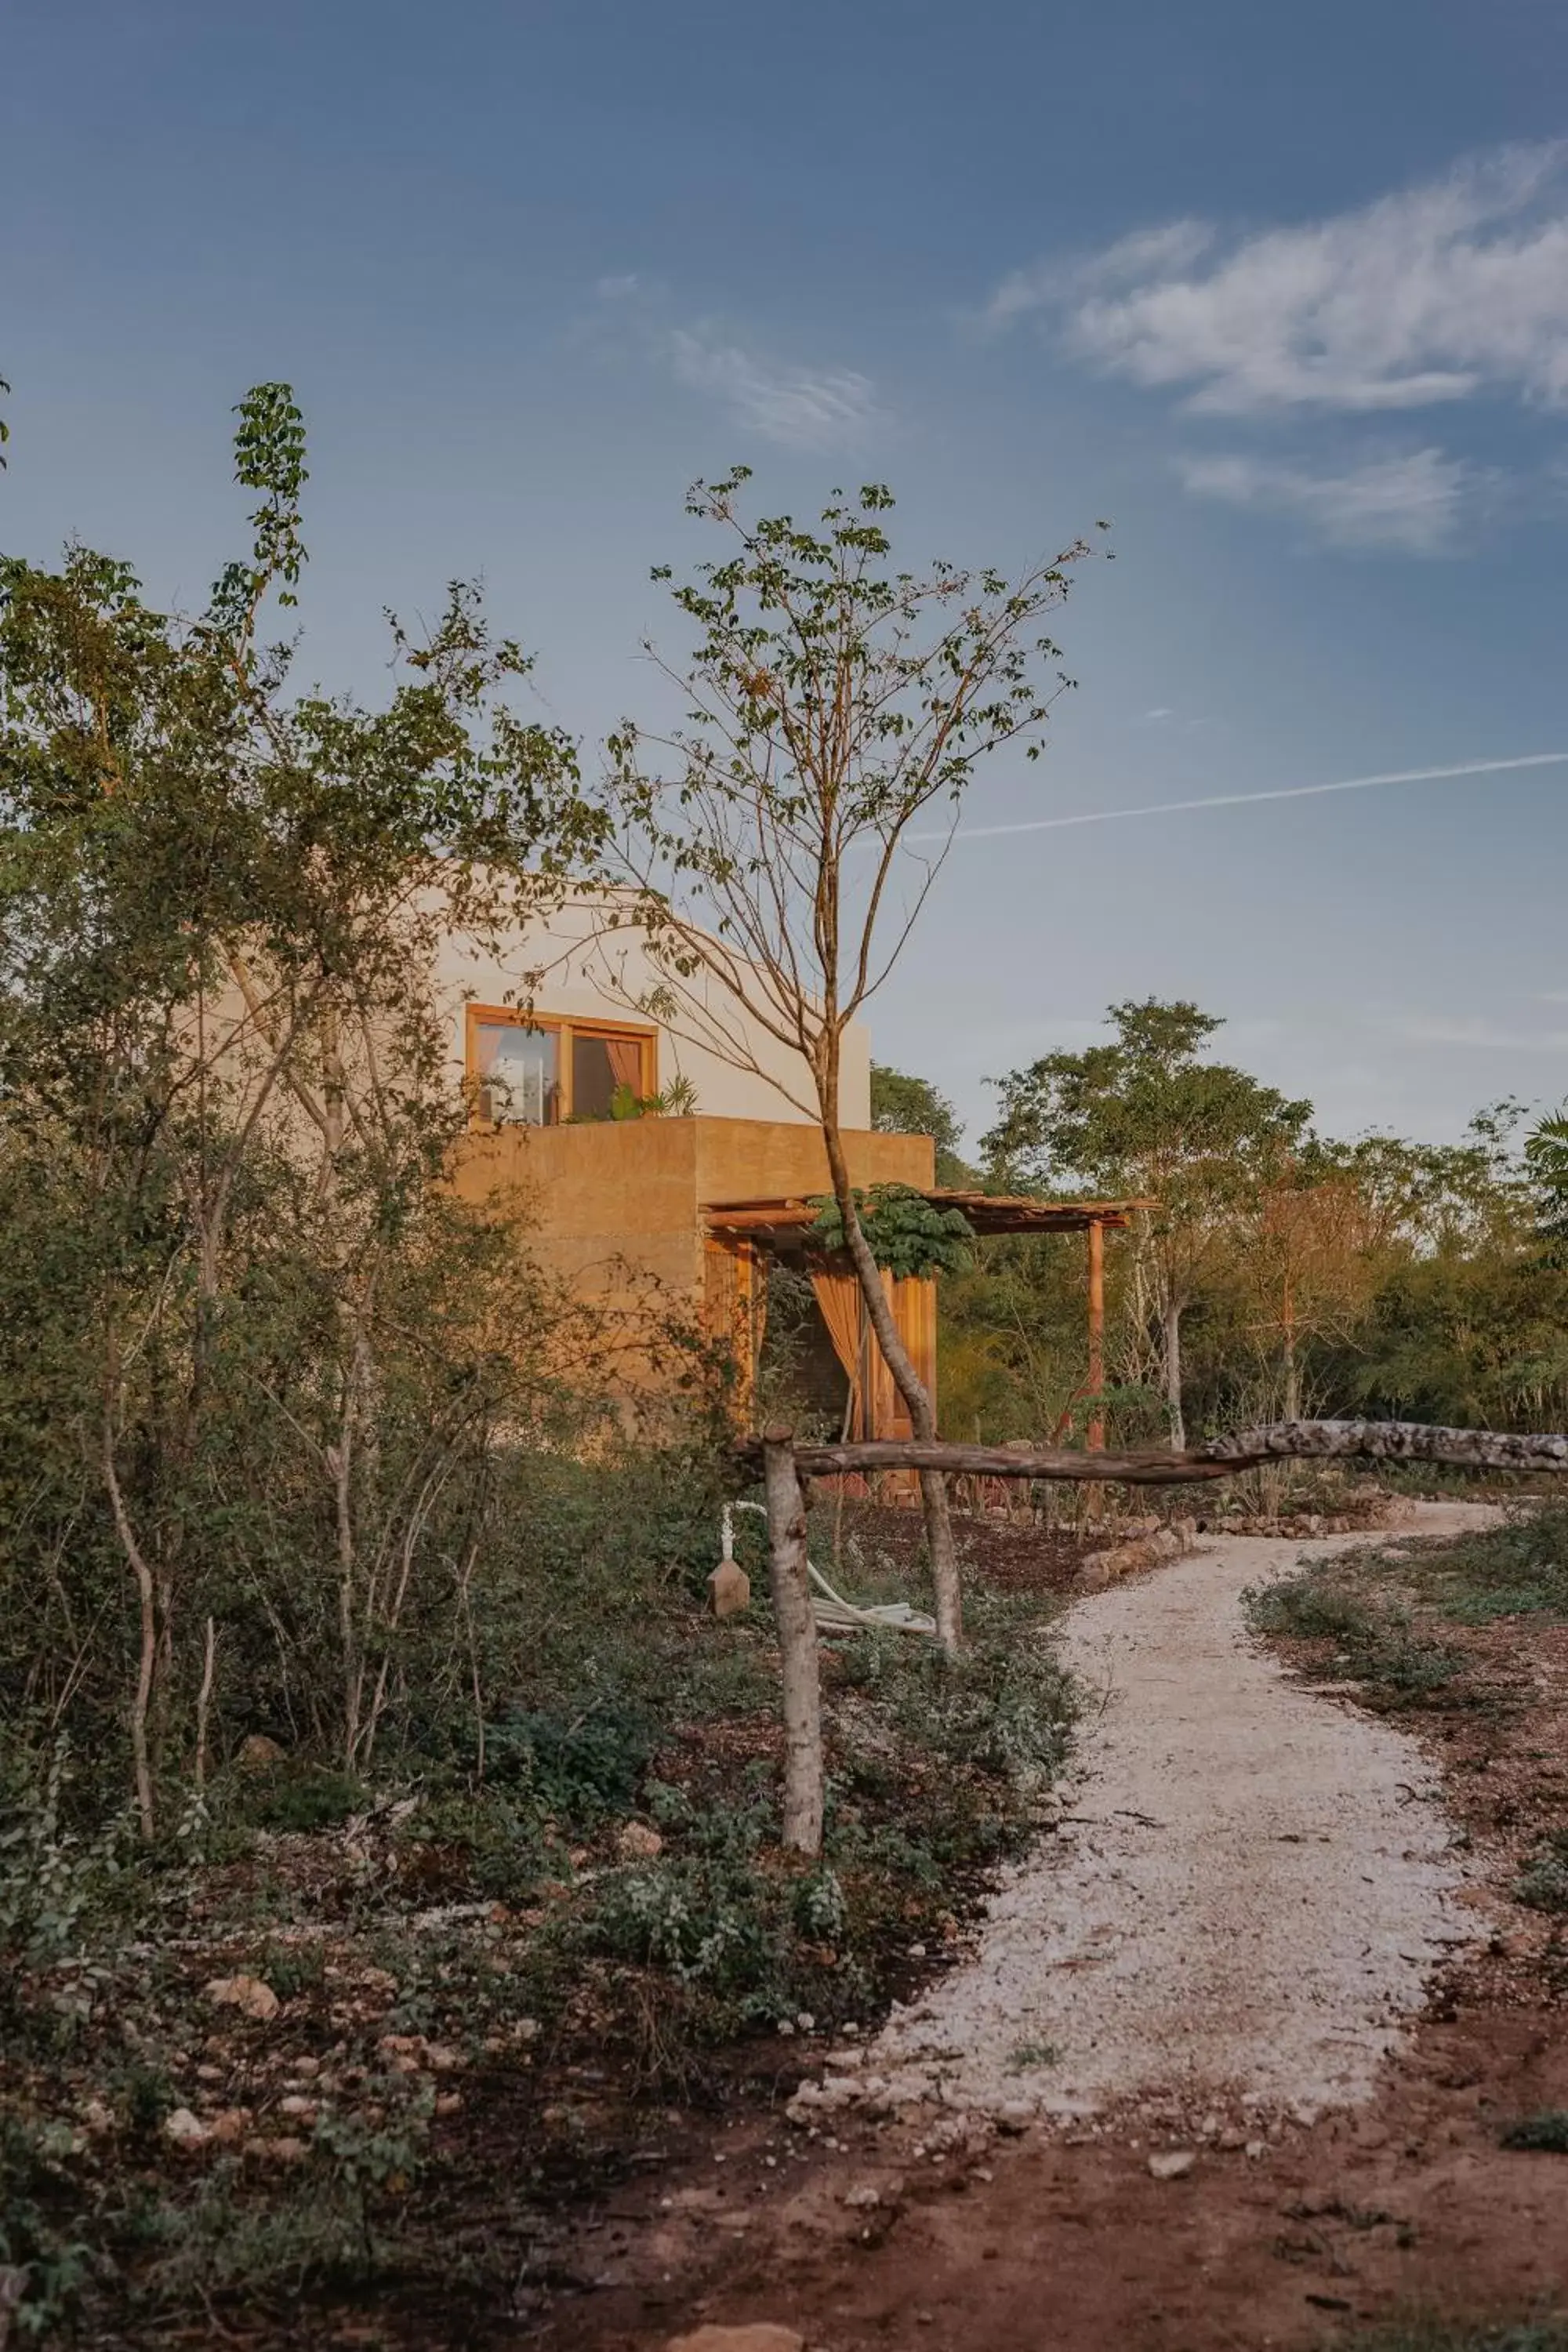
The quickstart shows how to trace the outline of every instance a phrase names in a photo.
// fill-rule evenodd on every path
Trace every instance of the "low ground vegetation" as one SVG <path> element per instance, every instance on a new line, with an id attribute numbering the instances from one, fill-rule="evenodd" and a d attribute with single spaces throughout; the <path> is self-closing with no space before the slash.
<path id="1" fill-rule="evenodd" d="M 391 2293 L 415 2319 L 429 2295 L 510 2291 L 554 2210 L 665 2147 L 679 2123 L 749 2081 L 763 2099 L 785 2095 L 822 2034 L 868 2028 L 957 1934 L 998 1861 L 1018 1850 L 1066 1751 L 1074 1702 L 1044 1643 L 1038 1596 L 978 1598 L 971 1647 L 956 1670 L 906 1636 L 863 1636 L 837 1646 L 826 1664 L 830 1798 L 824 1858 L 804 1870 L 778 1852 L 776 1662 L 763 1611 L 716 1624 L 701 1605 L 716 1529 L 691 1458 L 648 1455 L 598 1468 L 533 1465 L 506 1572 L 492 1576 L 482 1763 L 471 1706 L 438 1696 L 361 1778 L 323 1751 L 248 1734 L 213 1769 L 202 1813 L 140 1853 L 131 1822 L 94 1802 L 90 1763 L 62 1738 L 37 1774 L 13 1758 L 0 1874 L 5 1974 L 5 2227 L 0 2261 L 26 2273 L 22 2324 L 158 2337 L 207 2307 L 261 2331 L 300 2293 L 324 2305 Z M 908 1592 L 910 1572 L 876 1551 L 864 1514 L 847 1562 L 858 1594 Z M 502 2209 L 475 2188 L 503 2143 L 511 2192 Z"/>

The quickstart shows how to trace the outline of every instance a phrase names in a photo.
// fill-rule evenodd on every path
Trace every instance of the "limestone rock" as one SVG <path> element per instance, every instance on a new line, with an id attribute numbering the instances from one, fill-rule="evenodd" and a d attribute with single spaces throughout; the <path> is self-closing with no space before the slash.
<path id="1" fill-rule="evenodd" d="M 178 2147 L 193 2148 L 205 2145 L 212 2137 L 211 2126 L 202 2121 L 190 2108 L 176 2107 L 165 2119 L 163 2127 L 163 2137 Z"/>
<path id="2" fill-rule="evenodd" d="M 217 2005 L 235 2007 L 247 2016 L 260 2021 L 268 2021 L 276 2016 L 280 2006 L 278 1995 L 265 1981 L 246 1973 L 213 1980 L 205 1988 L 206 1998 Z"/>
<path id="3" fill-rule="evenodd" d="M 666 2352 L 805 2352 L 805 2338 L 798 2331 L 772 2322 L 734 2326 L 705 2325 L 692 2332 L 669 2339 Z"/>
<path id="4" fill-rule="evenodd" d="M 286 1752 L 279 1743 L 264 1734 L 251 1733 L 240 1745 L 236 1760 L 240 1769 L 250 1772 L 270 1770 L 286 1760 Z"/>
<path id="5" fill-rule="evenodd" d="M 1147 2160 L 1147 2170 L 1157 2180 L 1170 2180 L 1181 2178 L 1191 2172 L 1196 2161 L 1195 2153 L 1191 2150 L 1171 2150 L 1152 2154 Z"/>
<path id="6" fill-rule="evenodd" d="M 624 1824 L 617 1834 L 616 1844 L 620 1856 L 626 1861 L 652 1860 L 663 1851 L 664 1841 L 658 1832 L 644 1822 L 633 1821 Z"/>

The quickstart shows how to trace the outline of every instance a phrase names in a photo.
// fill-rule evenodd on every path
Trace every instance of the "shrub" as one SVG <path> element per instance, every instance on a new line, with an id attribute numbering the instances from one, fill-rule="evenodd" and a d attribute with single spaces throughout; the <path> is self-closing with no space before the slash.
<path id="1" fill-rule="evenodd" d="M 22 2337 L 41 2342 L 58 2338 L 70 2321 L 90 2273 L 90 2250 L 72 2235 L 60 2218 L 68 2200 L 68 2185 L 47 2130 L 38 2132 L 10 2117 L 0 2116 L 0 2267 L 26 2274 L 19 2305 L 9 2314 Z M 5 2307 L 0 2305 L 0 2336 L 5 2333 Z"/>
<path id="2" fill-rule="evenodd" d="M 368 1809 L 372 1793 L 358 1778 L 330 1767 L 291 1760 L 277 1767 L 249 1785 L 240 1801 L 241 1811 L 251 1826 L 277 1832 L 311 1832 L 337 1826 L 353 1815 Z"/>
<path id="3" fill-rule="evenodd" d="M 1568 1915 L 1568 1830 L 1549 1834 L 1513 1887 L 1515 1899 L 1527 1906 L 1556 1915 Z"/>
<path id="4" fill-rule="evenodd" d="M 1243 1595 L 1251 1624 L 1260 1633 L 1292 1638 L 1332 1641 L 1341 1646 L 1323 1670 L 1331 1676 L 1356 1680 L 1376 1688 L 1386 1704 L 1417 1706 L 1448 1685 L 1460 1671 L 1461 1661 L 1455 1653 L 1416 1633 L 1408 1615 L 1383 1601 L 1362 1597 L 1342 1581 L 1330 1563 L 1326 1572 L 1307 1574 Z"/>
<path id="5" fill-rule="evenodd" d="M 1367 1603 L 1341 1583 L 1311 1575 L 1287 1580 L 1244 1594 L 1251 1623 L 1260 1632 L 1286 1637 L 1332 1640 L 1347 1645 L 1368 1639 L 1375 1625 L 1373 1612 Z"/>
<path id="6" fill-rule="evenodd" d="M 818 1933 L 817 1921 L 843 1927 L 843 1899 L 830 1871 L 795 1872 L 776 1854 L 777 1818 L 771 1797 L 696 1810 L 675 1790 L 660 1790 L 656 1810 L 667 1830 L 683 1833 L 683 1849 L 606 1874 L 578 1932 L 585 1948 L 623 1960 L 658 1968 L 704 1997 L 705 2025 L 713 2033 L 792 2018 L 805 2005 L 814 1963 L 799 1946 Z"/>
<path id="7" fill-rule="evenodd" d="M 1568 1507 L 1556 1506 L 1520 1513 L 1503 1526 L 1468 1536 L 1430 1556 L 1423 1577 L 1443 1613 L 1460 1622 L 1480 1624 L 1506 1615 L 1568 1615 Z"/>
<path id="8" fill-rule="evenodd" d="M 114 1816 L 89 1839 L 79 1837 L 65 1824 L 64 1809 L 71 1763 L 69 1743 L 63 1733 L 57 1738 L 45 1762 L 22 1753 L 13 1763 L 7 1784 L 0 1784 L 0 1958 L 38 1959 L 68 1948 L 84 1915 L 116 1875 L 125 1823 Z"/>
<path id="9" fill-rule="evenodd" d="M 1568 2154 L 1568 2110 L 1547 2110 L 1521 2119 L 1506 2129 L 1500 2136 L 1500 2145 L 1506 2149 Z"/>
<path id="10" fill-rule="evenodd" d="M 629 1811 L 654 1743 L 646 1712 L 635 1706 L 610 1696 L 574 1709 L 511 1710 L 488 1730 L 487 1745 L 494 1774 L 504 1782 L 528 1787 L 541 1804 L 574 1826 L 590 1827 L 605 1815 Z"/>

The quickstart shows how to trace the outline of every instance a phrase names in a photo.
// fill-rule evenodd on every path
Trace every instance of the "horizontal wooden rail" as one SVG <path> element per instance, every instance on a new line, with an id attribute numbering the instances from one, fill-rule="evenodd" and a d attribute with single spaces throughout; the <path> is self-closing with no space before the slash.
<path id="1" fill-rule="evenodd" d="M 794 1446 L 797 1472 L 805 1475 L 902 1470 L 1059 1482 L 1106 1482 L 1163 1486 L 1212 1482 L 1274 1460 L 1358 1459 L 1516 1472 L 1568 1472 L 1568 1436 L 1524 1435 L 1394 1423 L 1323 1421 L 1283 1423 L 1234 1433 L 1190 1451 L 1121 1453 L 1064 1449 L 1032 1449 L 897 1440 Z M 761 1464 L 763 1440 L 745 1440 L 736 1450 L 747 1465 Z M 770 1428 L 769 1440 L 789 1442 L 792 1433 Z"/>

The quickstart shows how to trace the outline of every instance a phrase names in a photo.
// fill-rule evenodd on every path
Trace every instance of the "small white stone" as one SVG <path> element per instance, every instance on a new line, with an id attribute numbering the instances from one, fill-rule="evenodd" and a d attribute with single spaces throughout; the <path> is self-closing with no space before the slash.
<path id="1" fill-rule="evenodd" d="M 177 2146 L 194 2147 L 203 2146 L 212 2136 L 211 2127 L 195 2116 L 192 2110 L 182 2106 L 174 2109 L 165 2119 L 163 2126 L 163 2136 Z"/>

